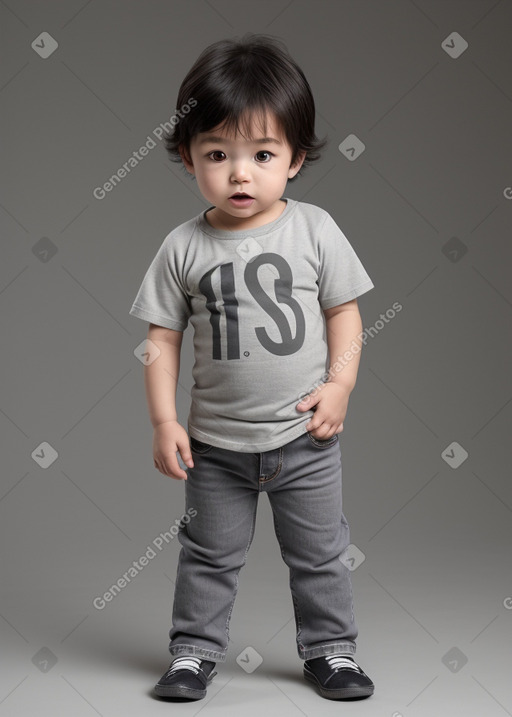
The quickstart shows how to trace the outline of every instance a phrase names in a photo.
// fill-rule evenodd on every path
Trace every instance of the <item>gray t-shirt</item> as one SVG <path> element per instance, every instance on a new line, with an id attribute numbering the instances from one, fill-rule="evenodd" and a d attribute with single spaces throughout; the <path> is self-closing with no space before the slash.
<path id="1" fill-rule="evenodd" d="M 215 229 L 205 219 L 207 210 L 176 228 L 167 235 L 148 269 L 129 313 L 146 321 L 182 332 L 190 322 L 194 328 L 194 356 L 192 398 L 187 429 L 190 436 L 218 447 L 241 452 L 262 452 L 282 446 L 306 432 L 305 426 L 315 412 L 296 410 L 296 404 L 325 380 L 329 364 L 323 310 L 349 301 L 373 288 L 372 282 L 346 237 L 329 214 L 317 206 L 283 197 L 287 204 L 281 215 L 274 221 L 256 228 L 234 231 Z"/>

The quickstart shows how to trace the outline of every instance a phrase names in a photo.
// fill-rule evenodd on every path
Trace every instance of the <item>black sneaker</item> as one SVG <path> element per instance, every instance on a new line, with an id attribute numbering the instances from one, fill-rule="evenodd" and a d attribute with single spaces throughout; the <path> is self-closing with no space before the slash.
<path id="1" fill-rule="evenodd" d="M 328 699 L 345 699 L 367 697 L 374 693 L 374 685 L 371 680 L 350 656 L 338 654 L 324 656 L 305 661 L 304 666 L 304 678 L 316 685 L 321 695 Z"/>
<path id="2" fill-rule="evenodd" d="M 218 672 L 211 672 L 215 666 L 215 662 L 204 660 L 195 656 L 183 656 L 175 658 L 166 672 L 155 686 L 154 690 L 157 695 L 165 697 L 178 697 L 196 700 L 204 698 L 207 692 L 207 686 Z"/>

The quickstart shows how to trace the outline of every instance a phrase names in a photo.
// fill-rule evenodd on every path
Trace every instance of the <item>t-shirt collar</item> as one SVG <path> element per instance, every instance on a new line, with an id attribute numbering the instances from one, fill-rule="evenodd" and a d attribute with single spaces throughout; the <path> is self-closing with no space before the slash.
<path id="1" fill-rule="evenodd" d="M 297 203 L 297 201 L 284 196 L 281 198 L 286 201 L 286 205 L 282 213 L 273 221 L 257 227 L 240 230 L 231 231 L 212 227 L 208 222 L 205 216 L 208 211 L 215 207 L 211 206 L 202 212 L 197 218 L 197 227 L 204 233 L 215 238 L 222 239 L 242 239 L 250 236 L 255 237 L 263 235 L 280 228 L 282 224 L 288 221 Z"/>

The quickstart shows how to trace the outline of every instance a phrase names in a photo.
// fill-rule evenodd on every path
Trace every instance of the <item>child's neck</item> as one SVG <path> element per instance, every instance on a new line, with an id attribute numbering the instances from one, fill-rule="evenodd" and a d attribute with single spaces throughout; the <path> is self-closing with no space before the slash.
<path id="1" fill-rule="evenodd" d="M 226 231 L 236 231 L 248 229 L 253 229 L 275 221 L 284 211 L 287 204 L 286 200 L 280 199 L 265 212 L 259 213 L 247 218 L 238 218 L 219 211 L 217 207 L 209 210 L 205 213 L 206 220 L 213 228 Z"/>

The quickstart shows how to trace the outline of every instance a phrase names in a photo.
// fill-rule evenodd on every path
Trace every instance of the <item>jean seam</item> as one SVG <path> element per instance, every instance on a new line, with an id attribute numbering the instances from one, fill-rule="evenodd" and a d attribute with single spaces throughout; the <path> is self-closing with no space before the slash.
<path id="1" fill-rule="evenodd" d="M 259 484 L 265 484 L 276 478 L 279 474 L 282 468 L 283 462 L 283 447 L 279 447 L 279 458 L 277 467 L 273 474 L 269 474 L 268 476 L 264 476 L 260 475 L 259 478 Z"/>
<path id="2" fill-rule="evenodd" d="M 356 654 L 356 646 L 354 642 L 350 641 L 339 641 L 327 645 L 310 648 L 305 648 L 302 645 L 298 655 L 305 660 L 310 660 L 316 657 L 326 656 L 341 653 Z"/>
<path id="3" fill-rule="evenodd" d="M 196 452 L 199 455 L 204 455 L 212 450 L 213 446 L 210 444 L 205 443 L 191 436 L 190 441 L 190 448 L 192 452 Z M 203 445 L 206 447 L 202 449 L 196 444 L 198 443 Z M 197 441 L 194 447 L 193 441 Z"/>
<path id="4" fill-rule="evenodd" d="M 307 435 L 311 443 L 315 446 L 321 448 L 327 448 L 336 443 L 338 439 L 338 435 L 334 434 L 333 436 L 328 439 L 323 440 L 321 439 L 317 439 L 313 436 L 312 436 L 310 432 L 307 432 Z"/>
<path id="5" fill-rule="evenodd" d="M 198 647 L 194 645 L 182 643 L 174 644 L 171 643 L 169 649 L 172 655 L 174 656 L 178 655 L 191 656 L 197 655 L 206 659 L 210 659 L 216 661 L 226 661 L 226 654 L 218 651 L 205 648 Z"/>
<path id="6" fill-rule="evenodd" d="M 174 620 L 176 608 L 176 594 L 177 590 L 176 586 L 178 585 L 179 581 L 179 577 L 183 556 L 183 552 L 181 549 L 178 556 L 175 585 L 174 595 L 172 613 L 172 621 L 174 624 Z M 184 531 L 186 529 L 186 525 L 182 524 L 179 529 Z"/>
<path id="7" fill-rule="evenodd" d="M 298 644 L 301 633 L 303 620 L 300 611 L 296 594 L 294 590 L 295 577 L 294 573 L 294 569 L 288 566 L 290 577 L 289 583 L 296 622 L 296 637 Z M 288 565 L 285 552 L 281 534 L 279 528 L 278 521 L 275 512 L 273 511 L 274 524 L 276 536 L 278 540 L 284 562 Z"/>
<path id="8" fill-rule="evenodd" d="M 238 569 L 235 576 L 235 585 L 233 597 L 228 614 L 226 619 L 225 630 L 227 640 L 226 643 L 225 650 L 228 650 L 229 640 L 229 625 L 234 605 L 238 591 L 239 583 L 239 575 L 241 568 L 245 565 L 250 547 L 253 539 L 255 527 L 258 503 L 256 499 L 253 515 L 252 525 L 247 545 L 245 551 L 242 564 Z"/>

